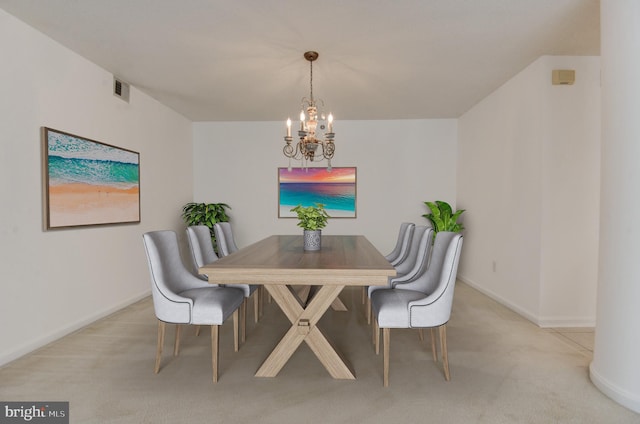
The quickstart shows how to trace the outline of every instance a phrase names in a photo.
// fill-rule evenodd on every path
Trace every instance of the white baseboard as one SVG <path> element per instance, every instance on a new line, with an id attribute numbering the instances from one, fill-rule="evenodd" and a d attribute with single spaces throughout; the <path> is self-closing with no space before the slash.
<path id="1" fill-rule="evenodd" d="M 595 327 L 595 318 L 589 317 L 541 317 L 513 303 L 494 292 L 484 287 L 470 279 L 458 274 L 457 278 L 477 290 L 515 312 L 538 326 L 542 328 L 584 327 L 589 328 Z"/>
<path id="2" fill-rule="evenodd" d="M 593 384 L 602 392 L 616 402 L 625 407 L 637 413 L 640 413 L 640 398 L 636 395 L 625 390 L 613 383 L 597 372 L 593 362 L 589 365 L 590 378 Z"/>
<path id="3" fill-rule="evenodd" d="M 540 317 L 538 321 L 538 325 L 542 328 L 595 328 L 596 323 L 594 318 L 588 317 Z"/>
<path id="4" fill-rule="evenodd" d="M 530 312 L 511 302 L 494 292 L 489 290 L 477 283 L 472 280 L 458 274 L 457 278 L 475 289 L 508 308 L 530 321 L 537 325 L 538 325 L 538 317 Z"/>
<path id="5" fill-rule="evenodd" d="M 72 324 L 54 331 L 48 334 L 44 335 L 29 343 L 23 345 L 13 350 L 7 354 L 0 356 L 0 366 L 5 365 L 48 344 L 76 331 L 92 323 L 124 308 L 145 298 L 151 294 L 149 289 L 143 293 L 132 297 L 106 309 L 86 317 Z"/>

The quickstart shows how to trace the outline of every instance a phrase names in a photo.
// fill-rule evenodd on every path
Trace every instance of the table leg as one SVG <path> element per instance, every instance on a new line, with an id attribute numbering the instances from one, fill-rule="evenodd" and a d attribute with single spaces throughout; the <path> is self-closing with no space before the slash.
<path id="1" fill-rule="evenodd" d="M 303 286 L 293 286 L 294 291 L 295 291 L 297 296 L 302 303 L 306 304 L 309 297 L 311 293 L 311 286 L 309 285 L 305 285 Z"/>
<path id="2" fill-rule="evenodd" d="M 305 308 L 286 285 L 265 285 L 266 289 L 283 311 L 292 324 L 292 326 L 258 370 L 255 376 L 262 377 L 275 377 L 302 342 L 306 342 L 317 357 L 333 378 L 340 379 L 355 379 L 355 374 L 345 360 L 336 350 L 316 325 L 319 320 L 345 286 L 339 285 L 332 285 L 322 286 L 313 296 Z"/>
<path id="3" fill-rule="evenodd" d="M 306 303 L 309 296 L 313 296 L 316 292 L 315 287 L 317 286 L 310 286 L 307 285 L 303 286 L 295 286 L 295 290 L 300 300 L 304 303 Z M 348 309 L 344 303 L 343 303 L 339 297 L 336 297 L 331 304 L 331 308 L 335 311 L 348 311 Z"/>
<path id="4" fill-rule="evenodd" d="M 332 301 L 331 308 L 335 311 L 348 311 L 348 309 L 344 303 L 343 303 L 339 297 L 336 297 L 333 302 Z"/>

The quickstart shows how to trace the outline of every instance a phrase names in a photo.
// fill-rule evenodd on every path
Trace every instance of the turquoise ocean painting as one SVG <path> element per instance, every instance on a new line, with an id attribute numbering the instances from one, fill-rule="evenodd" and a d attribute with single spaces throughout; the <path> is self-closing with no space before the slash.
<path id="1" fill-rule="evenodd" d="M 356 218 L 356 167 L 335 167 L 330 171 L 324 168 L 278 168 L 279 182 L 279 217 L 293 217 L 297 216 L 290 209 L 298 205 L 309 206 L 319 203 L 323 204 L 329 215 L 335 218 Z"/>
<path id="2" fill-rule="evenodd" d="M 139 154 L 135 152 L 44 127 L 44 137 L 46 156 L 46 174 L 47 206 L 46 214 L 47 228 L 129 222 L 140 222 L 139 173 Z"/>
<path id="3" fill-rule="evenodd" d="M 138 185 L 139 179 L 138 154 L 106 145 L 88 141 L 63 134 L 50 132 L 48 142 L 48 159 L 49 184 L 54 185 L 68 183 L 83 183 L 97 185 L 112 185 L 119 188 L 129 188 Z"/>

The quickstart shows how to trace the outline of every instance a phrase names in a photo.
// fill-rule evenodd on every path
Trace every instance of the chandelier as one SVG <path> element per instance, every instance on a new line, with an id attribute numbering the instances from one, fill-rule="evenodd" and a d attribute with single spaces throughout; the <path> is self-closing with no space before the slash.
<path id="1" fill-rule="evenodd" d="M 313 62 L 318 58 L 319 54 L 314 51 L 309 51 L 304 53 L 304 57 L 310 64 L 310 96 L 302 98 L 302 109 L 300 115 L 300 126 L 298 132 L 299 141 L 293 145 L 293 138 L 291 134 L 291 129 L 292 123 L 291 118 L 287 119 L 287 134 L 284 138 L 286 144 L 283 149 L 284 155 L 289 158 L 289 170 L 291 167 L 291 159 L 297 160 L 301 160 L 305 166 L 310 161 L 318 161 L 327 160 L 327 168 L 331 171 L 331 159 L 333 158 L 335 149 L 333 126 L 333 117 L 331 112 L 326 118 L 321 108 L 324 107 L 324 103 L 320 98 L 317 102 L 313 95 Z"/>

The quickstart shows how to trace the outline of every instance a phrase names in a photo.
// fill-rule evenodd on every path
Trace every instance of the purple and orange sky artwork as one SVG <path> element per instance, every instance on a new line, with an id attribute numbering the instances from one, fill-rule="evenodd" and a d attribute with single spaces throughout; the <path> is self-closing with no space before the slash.
<path id="1" fill-rule="evenodd" d="M 356 179 L 356 172 L 355 168 L 334 168 L 330 171 L 323 167 L 324 168 L 292 168 L 290 172 L 287 168 L 280 168 L 279 173 L 279 181 L 282 183 L 311 183 L 315 182 L 330 183 L 355 183 Z"/>

